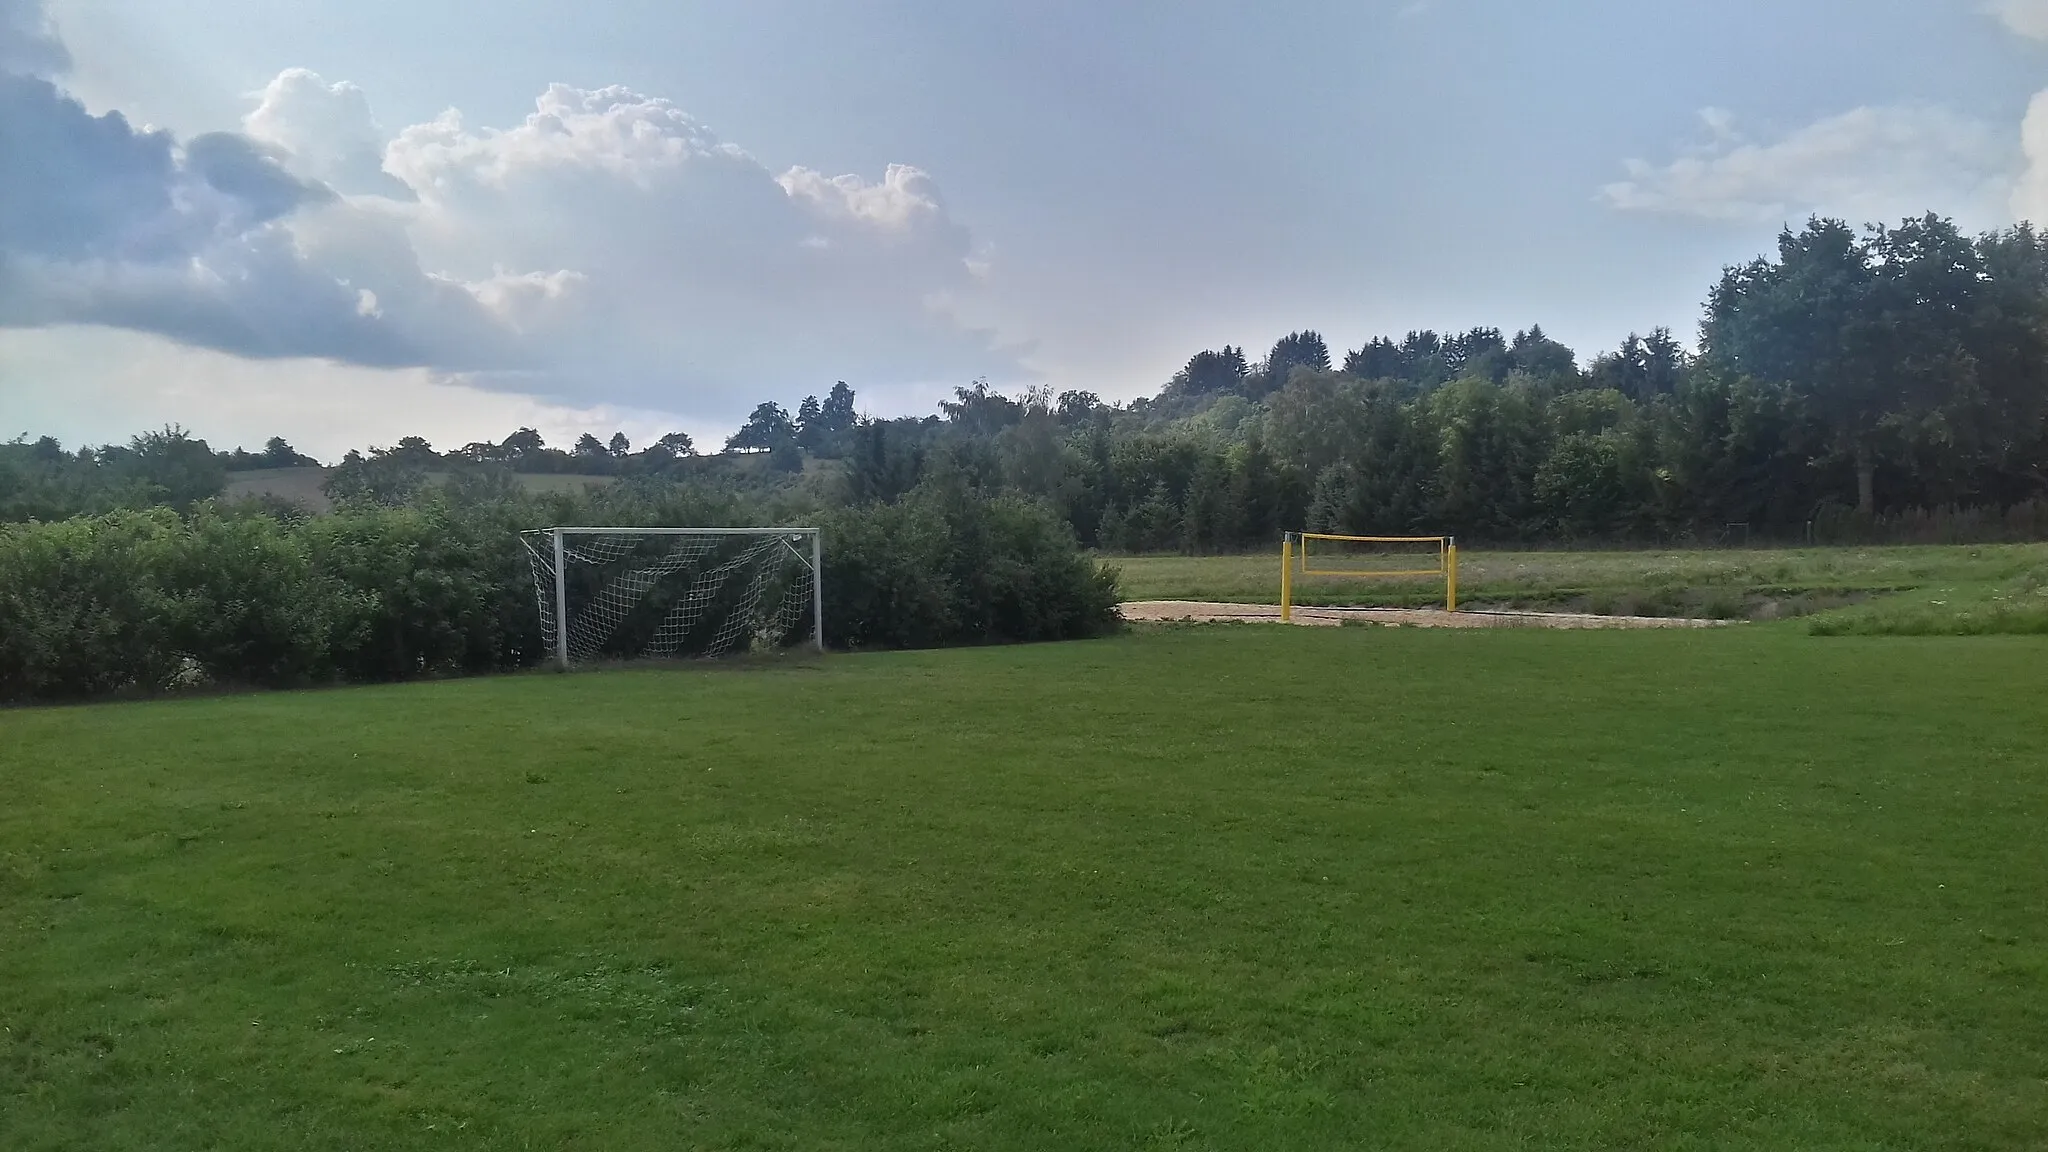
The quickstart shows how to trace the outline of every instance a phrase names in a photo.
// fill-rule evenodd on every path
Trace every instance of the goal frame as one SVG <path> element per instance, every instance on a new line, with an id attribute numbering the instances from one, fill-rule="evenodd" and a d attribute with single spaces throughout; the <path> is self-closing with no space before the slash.
<path id="1" fill-rule="evenodd" d="M 568 537 L 583 535 L 610 536 L 777 536 L 809 538 L 809 562 L 811 569 L 813 631 L 815 647 L 820 654 L 826 653 L 823 603 L 822 532 L 815 527 L 626 527 L 558 526 L 539 530 L 534 534 L 550 536 L 554 569 L 555 651 L 552 658 L 560 670 L 569 671 L 571 666 L 568 620 L 565 542 Z"/>
<path id="2" fill-rule="evenodd" d="M 1299 575 L 1341 577 L 1364 579 L 1412 579 L 1424 577 L 1441 577 L 1445 584 L 1445 612 L 1457 612 L 1458 562 L 1456 538 L 1452 536 L 1369 536 L 1300 532 L 1283 533 L 1281 547 L 1281 621 L 1290 623 L 1293 618 L 1293 582 L 1299 568 Z M 1435 568 L 1376 571 L 1310 569 L 1307 545 L 1312 540 L 1367 544 L 1438 544 L 1438 563 Z"/>

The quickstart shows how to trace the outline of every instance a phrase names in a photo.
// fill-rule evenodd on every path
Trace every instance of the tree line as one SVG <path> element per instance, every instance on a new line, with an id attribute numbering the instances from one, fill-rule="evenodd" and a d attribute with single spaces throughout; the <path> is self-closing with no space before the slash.
<path id="1" fill-rule="evenodd" d="M 1861 231 L 1825 218 L 1781 234 L 1776 253 L 1728 268 L 1709 292 L 1699 347 L 1690 350 L 1661 327 L 1585 362 L 1537 326 L 1375 338 L 1337 358 L 1316 331 L 1290 332 L 1257 361 L 1233 345 L 1195 353 L 1155 397 L 1116 407 L 1083 392 L 1005 397 L 980 386 L 960 390 L 935 418 L 861 423 L 850 438 L 847 486 L 852 499 L 888 499 L 942 457 L 986 487 L 1024 491 L 1057 507 L 1087 545 L 1115 551 L 1205 551 L 1265 547 L 1283 530 L 1453 534 L 1483 542 L 1643 542 L 1870 537 L 1898 525 L 1997 539 L 2048 535 L 2048 241 L 2027 225 L 1974 238 L 1933 215 Z"/>
<path id="2" fill-rule="evenodd" d="M 1699 344 L 1690 348 L 1661 327 L 1585 360 L 1537 327 L 1381 336 L 1336 356 L 1317 331 L 1289 332 L 1257 360 L 1233 344 L 1196 353 L 1151 397 L 1116 405 L 1083 391 L 1002 394 L 977 381 L 924 418 L 864 418 L 846 382 L 789 409 L 764 400 L 717 454 L 700 455 L 688 434 L 674 433 L 637 448 L 621 433 L 554 448 L 532 429 L 442 452 L 419 437 L 344 457 L 327 482 L 335 498 L 402 505 L 452 473 L 567 473 L 771 489 L 796 483 L 823 504 L 885 504 L 912 489 L 936 466 L 980 491 L 1018 494 L 1053 508 L 1086 547 L 1115 551 L 1210 551 L 1264 547 L 1285 529 L 1454 534 L 1480 542 L 1657 542 L 1879 534 L 1892 521 L 1962 525 L 1979 536 L 2035 536 L 2048 526 L 2048 240 L 2027 225 L 1975 237 L 1931 214 L 1881 228 L 1817 218 L 1780 236 L 1775 252 L 1729 268 L 1708 291 Z M 0 446 L 0 521 L 161 504 L 184 509 L 221 491 L 229 470 L 305 461 L 281 438 L 260 453 L 220 452 L 169 428 L 121 446 L 67 453 L 52 440 Z"/>

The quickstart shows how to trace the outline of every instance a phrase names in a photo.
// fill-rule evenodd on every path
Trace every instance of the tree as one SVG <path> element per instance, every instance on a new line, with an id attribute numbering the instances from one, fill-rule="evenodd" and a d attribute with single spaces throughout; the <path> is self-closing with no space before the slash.
<path id="1" fill-rule="evenodd" d="M 153 490 L 157 501 L 182 509 L 201 501 L 219 496 L 226 484 L 226 468 L 204 441 L 196 439 L 179 426 L 167 426 L 160 430 L 141 434 L 133 438 L 124 453 L 115 457 L 118 468 L 148 484 Z"/>
<path id="2" fill-rule="evenodd" d="M 504 445 L 481 441 L 469 443 L 451 453 L 451 457 L 476 464 L 511 460 L 511 450 Z"/>
<path id="3" fill-rule="evenodd" d="M 954 401 L 941 401 L 939 406 L 949 424 L 958 432 L 973 438 L 990 438 L 1023 418 L 1024 408 L 1022 404 L 991 389 L 986 380 L 976 380 L 971 387 L 956 388 Z"/>
<path id="4" fill-rule="evenodd" d="M 779 447 L 794 446 L 796 430 L 788 412 L 773 402 L 762 402 L 754 410 L 746 422 L 726 443 L 726 451 L 771 451 Z"/>
<path id="5" fill-rule="evenodd" d="M 815 449 L 825 436 L 826 431 L 823 426 L 821 405 L 816 395 L 808 395 L 800 403 L 795 420 L 797 444 L 806 449 Z"/>
<path id="6" fill-rule="evenodd" d="M 857 505 L 893 502 L 917 486 L 923 474 L 924 452 L 916 421 L 862 421 L 852 431 L 852 440 L 847 469 L 848 500 Z"/>
<path id="7" fill-rule="evenodd" d="M 285 468 L 317 466 L 318 462 L 300 453 L 283 437 L 272 437 L 266 443 L 261 458 L 263 468 Z"/>
<path id="8" fill-rule="evenodd" d="M 1575 353 L 1571 349 L 1548 337 L 1539 325 L 1532 325 L 1530 329 L 1517 332 L 1508 351 L 1508 359 L 1513 369 L 1523 372 L 1534 379 L 1560 387 L 1578 387 L 1584 383 L 1578 369 Z"/>
<path id="9" fill-rule="evenodd" d="M 1707 353 L 1729 369 L 1786 388 L 1808 405 L 1829 429 L 1834 449 L 1854 462 L 1857 513 L 1868 518 L 1876 512 L 1875 475 L 1884 436 L 1938 413 L 1959 389 L 1975 386 L 1969 327 L 1985 284 L 1981 256 L 1949 221 L 1931 215 L 1893 229 L 1873 228 L 1862 237 L 1840 220 L 1813 218 L 1800 233 L 1782 232 L 1776 261 L 1764 257 L 1727 271 L 1710 297 L 1704 335 Z"/>
<path id="10" fill-rule="evenodd" d="M 609 442 L 607 449 L 610 456 L 616 460 L 623 460 L 631 454 L 631 442 L 622 431 L 615 431 Z"/>
<path id="11" fill-rule="evenodd" d="M 1099 396 L 1090 391 L 1070 390 L 1058 394 L 1054 412 L 1062 425 L 1078 424 L 1092 419 L 1104 406 Z"/>
<path id="12" fill-rule="evenodd" d="M 1588 387 L 1617 391 L 1638 402 L 1646 402 L 1675 392 L 1688 362 L 1686 354 L 1667 328 L 1659 327 L 1646 339 L 1631 332 L 1617 351 L 1596 357 L 1586 373 Z"/>
<path id="13" fill-rule="evenodd" d="M 611 454 L 604 444 L 592 434 L 586 432 L 580 436 L 573 446 L 571 454 L 580 462 L 591 464 L 607 462 L 611 459 Z"/>
<path id="14" fill-rule="evenodd" d="M 537 454 L 546 449 L 545 441 L 539 432 L 531 428 L 522 428 L 504 440 L 501 444 L 505 457 L 516 462 L 523 458 Z"/>
<path id="15" fill-rule="evenodd" d="M 1255 390 L 1260 396 L 1285 387 L 1291 374 L 1297 367 L 1319 372 L 1329 372 L 1331 361 L 1327 346 L 1319 334 L 1311 329 L 1287 334 L 1276 342 L 1258 374 Z"/>
<path id="16" fill-rule="evenodd" d="M 1242 394 L 1251 370 L 1242 349 L 1226 344 L 1220 352 L 1207 350 L 1198 353 L 1169 381 L 1162 395 L 1201 396 L 1228 393 Z"/>
<path id="17" fill-rule="evenodd" d="M 427 472 L 416 456 L 409 456 L 401 451 L 375 451 L 366 459 L 361 452 L 350 450 L 322 486 L 329 497 L 340 502 L 356 502 L 395 506 L 409 503 L 425 485 Z"/>
<path id="18" fill-rule="evenodd" d="M 650 451 L 658 451 L 672 458 L 686 457 L 694 454 L 695 450 L 692 438 L 688 434 L 680 432 L 671 432 L 662 436 L 651 446 Z"/>
<path id="19" fill-rule="evenodd" d="M 821 422 L 828 431 L 835 433 L 843 433 L 851 430 L 857 422 L 858 416 L 855 406 L 855 392 L 842 380 L 836 382 L 821 407 Z"/>
<path id="20" fill-rule="evenodd" d="M 425 438 L 417 436 L 408 436 L 400 439 L 395 447 L 389 451 L 389 455 L 421 469 L 427 469 L 440 462 L 440 457 Z"/>
<path id="21" fill-rule="evenodd" d="M 1362 379 L 1406 379 L 1407 366 L 1398 344 L 1386 337 L 1375 337 L 1362 347 L 1346 354 L 1342 369 L 1345 374 Z"/>

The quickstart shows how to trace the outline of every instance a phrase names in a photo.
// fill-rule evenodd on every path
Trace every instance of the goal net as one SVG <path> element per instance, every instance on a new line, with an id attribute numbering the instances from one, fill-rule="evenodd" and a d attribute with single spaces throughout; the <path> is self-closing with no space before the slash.
<path id="1" fill-rule="evenodd" d="M 808 642 L 823 651 L 820 538 L 817 529 L 555 528 L 523 532 L 546 649 L 559 666 L 611 660 L 702 658 L 787 649 Z"/>
<path id="2" fill-rule="evenodd" d="M 1457 551 L 1454 538 L 1446 536 L 1418 537 L 1353 536 L 1319 533 L 1289 534 L 1283 538 L 1282 571 L 1282 616 L 1291 619 L 1295 581 L 1305 578 L 1329 579 L 1346 578 L 1404 583 L 1442 583 L 1446 610 L 1457 610 Z"/>

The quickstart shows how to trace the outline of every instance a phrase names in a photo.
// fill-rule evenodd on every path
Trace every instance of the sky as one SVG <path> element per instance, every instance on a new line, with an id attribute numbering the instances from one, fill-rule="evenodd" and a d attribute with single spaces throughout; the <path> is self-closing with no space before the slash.
<path id="1" fill-rule="evenodd" d="M 534 426 L 554 442 L 622 429 L 638 443 L 677 429 L 715 446 L 762 399 L 789 407 L 846 379 L 873 415 L 924 413 L 959 384 L 1090 390 L 1115 401 L 1154 393 L 1193 352 L 1231 342 L 1257 356 L 1288 330 L 1316 328 L 1337 352 L 1414 328 L 1543 327 L 1584 359 L 1659 325 L 1691 340 L 1713 279 L 1815 212 L 1866 222 L 1937 210 L 1976 230 L 2048 217 L 2048 0 L 1357 0 L 1289 3 L 694 0 L 0 0 L 0 432 L 96 444 L 173 423 L 224 447 L 281 435 L 318 457 L 420 434 L 444 449 Z"/>

